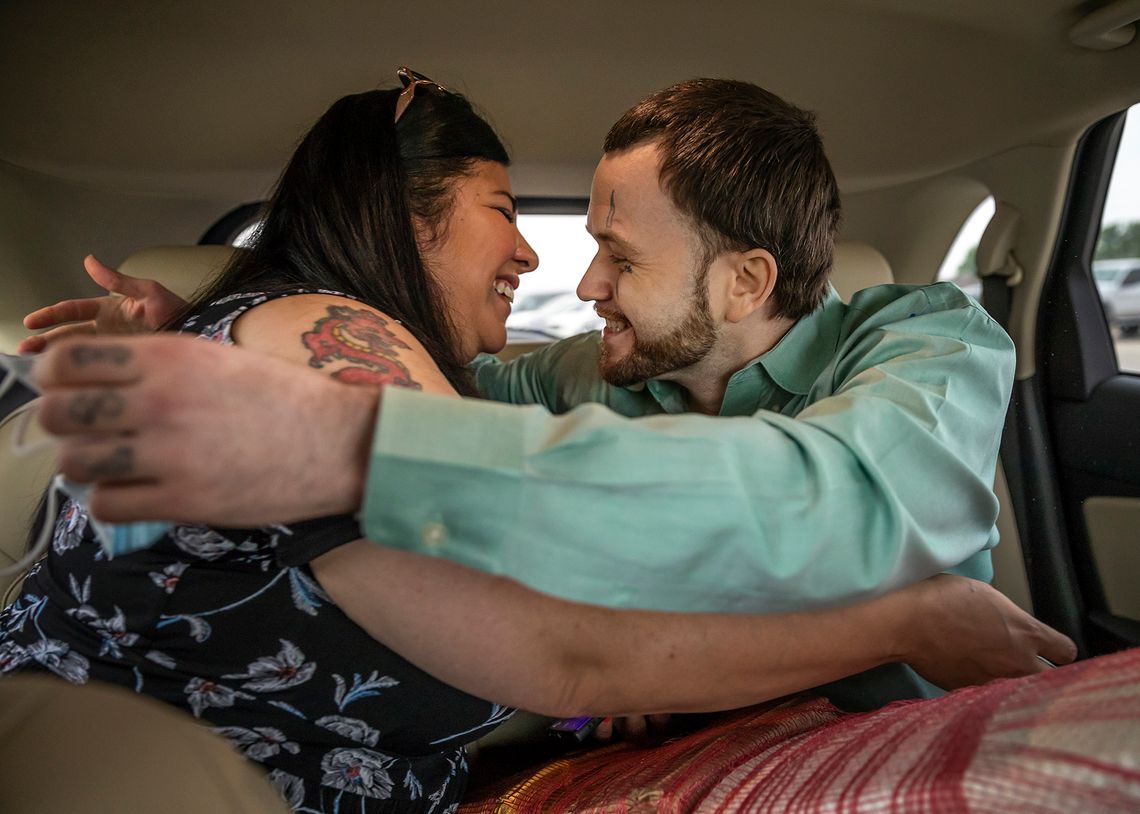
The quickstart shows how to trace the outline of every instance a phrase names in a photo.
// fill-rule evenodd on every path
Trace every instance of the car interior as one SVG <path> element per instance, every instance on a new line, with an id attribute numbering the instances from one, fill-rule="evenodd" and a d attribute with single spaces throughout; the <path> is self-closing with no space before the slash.
<path id="1" fill-rule="evenodd" d="M 14 354 L 26 312 L 62 299 L 99 294 L 81 267 L 86 254 L 187 295 L 223 266 L 258 217 L 259 206 L 300 136 L 334 98 L 353 91 L 394 86 L 396 67 L 406 64 L 469 96 L 502 135 L 512 154 L 511 176 L 522 216 L 555 214 L 582 219 L 604 132 L 625 109 L 653 90 L 698 75 L 753 81 L 815 113 L 841 189 L 844 215 L 832 279 L 842 297 L 879 283 L 923 284 L 960 277 L 967 265 L 951 252 L 971 215 L 986 205 L 993 213 L 974 240 L 967 274 L 983 304 L 1016 341 L 1017 367 L 995 488 L 1001 502 L 994 584 L 1022 607 L 1074 639 L 1084 659 L 1140 645 L 1140 342 L 1092 274 L 1100 235 L 1119 199 L 1140 243 L 1140 155 L 1122 152 L 1140 130 L 1140 5 L 1131 0 L 1027 0 L 944 2 L 902 0 L 688 3 L 677 0 L 482 5 L 447 0 L 430 4 L 210 2 L 102 4 L 8 0 L 0 10 L 0 233 L 0 352 Z M 17 562 L 24 553 L 29 522 L 54 466 L 25 405 L 0 399 L 0 566 Z M 522 332 L 503 355 L 522 353 L 549 337 Z M 537 247 L 545 265 L 556 266 L 559 244 Z M 18 591 L 18 575 L 0 582 L 9 597 Z"/>

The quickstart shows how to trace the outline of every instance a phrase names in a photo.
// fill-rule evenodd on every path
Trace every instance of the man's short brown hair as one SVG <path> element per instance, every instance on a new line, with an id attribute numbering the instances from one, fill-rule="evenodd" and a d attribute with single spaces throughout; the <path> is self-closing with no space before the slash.
<path id="1" fill-rule="evenodd" d="M 607 154 L 650 142 L 658 144 L 662 157 L 661 180 L 676 206 L 695 223 L 709 260 L 724 252 L 763 248 L 774 256 L 779 271 L 773 295 L 774 315 L 796 319 L 816 309 L 826 294 L 841 206 L 838 188 L 815 123 L 815 116 L 748 82 L 717 79 L 693 79 L 652 94 L 625 113 L 610 130 L 603 145 Z"/>

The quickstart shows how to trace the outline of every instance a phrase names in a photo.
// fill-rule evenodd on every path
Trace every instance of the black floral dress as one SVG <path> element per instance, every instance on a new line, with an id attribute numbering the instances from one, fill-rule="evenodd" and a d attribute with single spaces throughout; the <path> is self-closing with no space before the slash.
<path id="1" fill-rule="evenodd" d="M 49 671 L 76 684 L 96 680 L 122 685 L 182 708 L 230 740 L 248 758 L 262 765 L 289 804 L 301 812 L 450 812 L 456 809 L 468 776 L 463 746 L 507 719 L 513 711 L 473 697 L 436 680 L 380 644 L 349 619 L 322 590 L 307 565 L 310 559 L 360 535 L 350 518 L 330 518 L 284 527 L 232 530 L 186 525 L 176 526 L 151 548 L 108 560 L 80 506 L 68 500 L 59 511 L 49 556 L 29 575 L 20 598 L 0 613 L 0 672 Z M 254 294 L 225 298 L 186 320 L 183 328 L 226 344 L 236 316 L 271 297 Z"/>

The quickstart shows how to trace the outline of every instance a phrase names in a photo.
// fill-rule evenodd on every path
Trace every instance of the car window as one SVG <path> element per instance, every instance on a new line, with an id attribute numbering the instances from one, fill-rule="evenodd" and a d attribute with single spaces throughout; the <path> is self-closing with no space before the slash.
<path id="1" fill-rule="evenodd" d="M 257 219 L 240 229 L 234 236 L 230 242 L 232 246 L 243 248 L 247 247 L 251 245 L 256 234 L 261 225 L 261 220 Z"/>
<path id="2" fill-rule="evenodd" d="M 1105 203 L 1101 226 L 1094 254 L 1093 274 L 1111 331 L 1120 370 L 1140 374 L 1140 105 L 1134 105 L 1128 113 Z"/>
<path id="3" fill-rule="evenodd" d="M 976 252 L 981 238 L 995 211 L 993 196 L 984 199 L 965 220 L 956 237 L 950 246 L 937 274 L 937 280 L 953 282 L 977 300 L 981 301 L 981 284 L 977 274 Z"/>
<path id="4" fill-rule="evenodd" d="M 583 303 L 574 293 L 577 285 L 596 252 L 596 245 L 585 229 L 585 214 L 536 214 L 520 213 L 518 220 L 520 230 L 538 254 L 540 261 L 537 271 L 523 276 L 507 323 L 509 342 L 550 341 L 601 328 L 602 321 L 593 310 L 592 303 Z"/>

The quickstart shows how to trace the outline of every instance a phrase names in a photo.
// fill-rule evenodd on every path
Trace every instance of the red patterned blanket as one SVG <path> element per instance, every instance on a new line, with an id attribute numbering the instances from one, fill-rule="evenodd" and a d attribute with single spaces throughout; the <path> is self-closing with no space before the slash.
<path id="1" fill-rule="evenodd" d="M 1140 648 L 1027 677 L 960 690 L 935 700 L 900 702 L 869 714 L 843 714 L 823 699 L 802 697 L 735 711 L 708 728 L 657 746 L 618 743 L 575 755 L 475 792 L 460 814 L 510 814 L 528 812 L 995 812 L 1056 812 L 1060 814 L 1140 811 Z"/>

